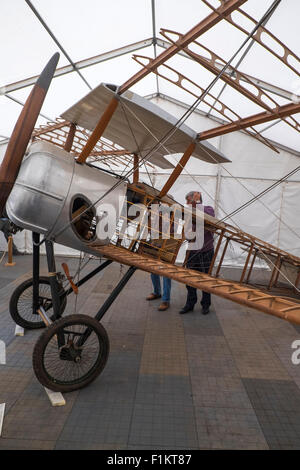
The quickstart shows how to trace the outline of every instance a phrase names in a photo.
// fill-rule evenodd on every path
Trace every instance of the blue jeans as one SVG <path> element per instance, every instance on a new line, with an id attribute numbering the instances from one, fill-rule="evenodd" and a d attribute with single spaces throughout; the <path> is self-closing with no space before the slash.
<path id="1" fill-rule="evenodd" d="M 171 279 L 164 277 L 163 278 L 163 292 L 162 301 L 165 302 L 170 302 L 171 283 Z M 151 278 L 154 290 L 154 294 L 159 295 L 161 295 L 161 287 L 160 276 L 155 274 L 151 274 Z"/>

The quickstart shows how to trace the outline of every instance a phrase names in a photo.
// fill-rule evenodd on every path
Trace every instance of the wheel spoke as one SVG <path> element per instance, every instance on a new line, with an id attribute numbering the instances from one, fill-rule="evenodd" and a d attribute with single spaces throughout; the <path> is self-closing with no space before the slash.
<path id="1" fill-rule="evenodd" d="M 68 325 L 53 330 L 52 336 L 48 341 L 44 349 L 43 358 L 43 368 L 49 380 L 54 384 L 71 385 L 82 382 L 92 374 L 99 364 L 103 363 L 103 355 L 106 349 L 103 344 L 103 339 L 95 329 L 90 326 L 87 316 L 87 320 L 80 323 L 71 324 L 67 321 Z M 81 348 L 79 354 L 76 346 L 76 342 L 84 333 L 88 329 L 90 334 Z M 65 342 L 67 346 L 63 347 L 63 355 L 61 355 L 61 350 L 57 344 L 57 336 L 63 334 Z M 78 362 L 74 359 L 77 354 Z"/>
<path id="2" fill-rule="evenodd" d="M 44 327 L 44 323 L 38 313 L 33 311 L 33 279 L 28 279 L 17 288 L 12 295 L 10 303 L 10 312 L 12 317 L 16 323 L 25 328 L 31 329 L 32 328 L 39 328 Z M 49 279 L 45 277 L 41 277 L 39 280 L 38 291 L 38 297 L 37 302 L 38 306 L 42 306 L 51 319 L 53 316 L 52 299 L 50 283 Z M 61 315 L 65 307 L 67 299 L 65 295 L 61 300 Z"/>

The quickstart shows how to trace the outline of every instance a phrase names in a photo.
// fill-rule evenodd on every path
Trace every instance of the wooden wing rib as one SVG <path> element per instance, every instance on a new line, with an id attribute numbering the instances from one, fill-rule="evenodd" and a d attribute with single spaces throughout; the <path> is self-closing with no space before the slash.
<path id="1" fill-rule="evenodd" d="M 299 76 L 300 76 L 300 60 L 298 56 L 264 26 L 260 26 L 255 34 L 254 33 L 253 39 L 277 58 Z M 225 17 L 224 17 L 226 21 L 247 35 L 248 35 L 257 23 L 257 21 L 247 13 L 240 8 L 239 8 Z M 207 0 L 202 1 L 216 13 L 219 11 L 214 8 L 211 1 Z M 243 20 L 246 18 L 246 23 L 249 24 L 249 28 L 247 29 L 239 23 L 238 19 Z M 270 47 L 272 43 L 275 47 L 274 48 Z M 241 22 L 245 25 L 245 21 Z M 278 52 L 281 51 L 281 54 Z"/>

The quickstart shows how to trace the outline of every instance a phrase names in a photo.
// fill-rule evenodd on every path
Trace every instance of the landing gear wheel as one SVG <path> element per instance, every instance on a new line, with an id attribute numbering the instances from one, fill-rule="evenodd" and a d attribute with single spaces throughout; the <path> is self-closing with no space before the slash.
<path id="1" fill-rule="evenodd" d="M 38 313 L 33 313 L 33 307 L 32 303 L 33 295 L 33 279 L 30 278 L 18 286 L 13 293 L 10 300 L 9 308 L 10 314 L 16 324 L 26 329 L 37 329 L 45 327 L 45 325 Z M 39 277 L 39 306 L 42 306 L 52 320 L 54 316 L 52 306 L 52 300 L 50 282 L 48 277 Z M 60 315 L 62 315 L 65 309 L 67 301 L 66 295 L 61 298 L 61 304 Z M 59 285 L 59 292 L 64 293 L 63 288 Z"/>
<path id="2" fill-rule="evenodd" d="M 85 315 L 75 314 L 56 321 L 52 324 L 42 333 L 34 347 L 33 354 L 33 368 L 36 376 L 42 385 L 54 391 L 61 392 L 70 392 L 84 387 L 94 380 L 101 373 L 105 366 L 109 355 L 109 340 L 105 328 L 95 319 Z"/>

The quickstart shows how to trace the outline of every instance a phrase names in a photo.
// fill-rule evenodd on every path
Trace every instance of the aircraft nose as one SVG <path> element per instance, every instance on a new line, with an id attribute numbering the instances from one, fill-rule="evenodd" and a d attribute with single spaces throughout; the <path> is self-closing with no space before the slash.
<path id="1" fill-rule="evenodd" d="M 0 168 L 0 215 L 3 211 L 7 200 L 16 180 L 22 161 L 24 155 L 37 119 L 52 79 L 60 56 L 60 53 L 55 53 L 46 65 L 28 97 L 16 123 L 13 131 Z"/>

